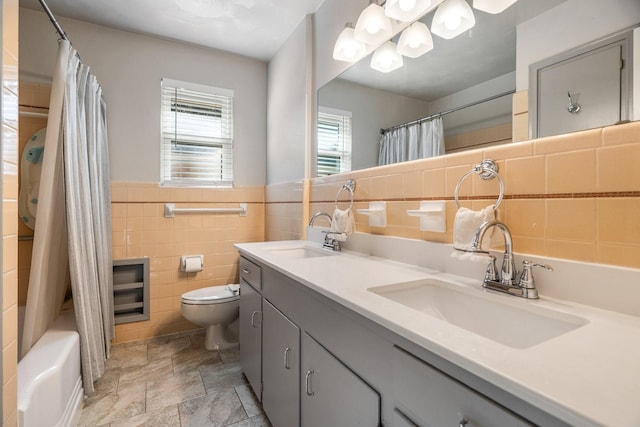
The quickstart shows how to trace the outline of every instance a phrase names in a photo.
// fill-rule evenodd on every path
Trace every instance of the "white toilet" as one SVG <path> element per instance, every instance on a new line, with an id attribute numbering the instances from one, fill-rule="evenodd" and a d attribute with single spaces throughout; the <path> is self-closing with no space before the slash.
<path id="1" fill-rule="evenodd" d="M 181 298 L 181 310 L 183 317 L 195 324 L 206 328 L 204 344 L 207 350 L 213 350 L 226 349 L 238 345 L 237 339 L 228 330 L 228 326 L 239 317 L 239 285 L 235 284 L 207 287 L 184 293 Z"/>

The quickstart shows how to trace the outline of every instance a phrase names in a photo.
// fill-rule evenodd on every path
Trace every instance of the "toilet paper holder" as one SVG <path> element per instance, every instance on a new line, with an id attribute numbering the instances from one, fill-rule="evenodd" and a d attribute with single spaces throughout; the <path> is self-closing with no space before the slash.
<path id="1" fill-rule="evenodd" d="M 202 271 L 204 264 L 204 255 L 190 255 L 188 256 L 181 256 L 180 269 L 183 272 L 195 272 Z"/>

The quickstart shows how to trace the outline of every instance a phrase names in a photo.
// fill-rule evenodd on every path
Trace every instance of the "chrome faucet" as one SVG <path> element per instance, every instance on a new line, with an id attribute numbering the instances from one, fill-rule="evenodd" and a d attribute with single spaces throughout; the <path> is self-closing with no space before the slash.
<path id="1" fill-rule="evenodd" d="M 325 235 L 323 244 L 323 248 L 328 249 L 335 251 L 341 251 L 342 247 L 341 242 L 335 238 L 336 234 L 341 234 L 339 233 L 333 233 L 329 231 L 322 231 Z M 314 214 L 309 221 L 308 226 L 312 227 L 316 219 L 320 217 L 326 217 L 329 221 L 330 225 L 333 219 L 327 212 L 319 211 Z"/>
<path id="2" fill-rule="evenodd" d="M 329 221 L 330 224 L 332 221 L 332 217 L 327 213 L 322 211 L 318 211 L 320 212 L 317 212 L 311 217 L 309 221 L 308 226 L 311 227 L 314 225 L 315 220 L 319 217 L 326 217 Z"/>
<path id="3" fill-rule="evenodd" d="M 472 251 L 482 251 L 481 243 L 484 236 L 489 229 L 496 226 L 499 230 L 501 230 L 504 237 L 505 247 L 502 264 L 501 272 L 499 276 L 500 283 L 504 285 L 514 286 L 516 284 L 515 277 L 517 273 L 513 256 L 512 247 L 512 238 L 509 228 L 503 223 L 496 220 L 486 221 L 476 230 L 472 246 Z M 488 267 L 495 273 L 495 256 L 491 261 L 492 266 Z"/>
<path id="4" fill-rule="evenodd" d="M 342 250 L 342 246 L 341 241 L 336 238 L 336 234 L 343 234 L 341 233 L 334 233 L 327 231 L 323 231 L 324 234 L 325 232 L 325 238 L 323 244 L 323 248 L 328 249 L 330 249 L 334 251 L 340 251 Z"/>
<path id="5" fill-rule="evenodd" d="M 521 275 L 519 281 L 516 280 L 517 272 L 512 250 L 513 246 L 511 233 L 507 226 L 503 223 L 496 220 L 484 222 L 476 231 L 474 237 L 471 251 L 476 252 L 487 253 L 481 249 L 481 243 L 484 236 L 488 229 L 495 227 L 501 231 L 504 237 L 505 249 L 500 273 L 498 275 L 495 263 L 496 258 L 490 254 L 490 262 L 487 268 L 483 282 L 483 288 L 494 290 L 529 299 L 539 299 L 532 271 L 532 267 L 537 266 L 553 271 L 552 267 L 542 264 L 532 263 L 526 260 L 523 261 L 523 270 Z"/>

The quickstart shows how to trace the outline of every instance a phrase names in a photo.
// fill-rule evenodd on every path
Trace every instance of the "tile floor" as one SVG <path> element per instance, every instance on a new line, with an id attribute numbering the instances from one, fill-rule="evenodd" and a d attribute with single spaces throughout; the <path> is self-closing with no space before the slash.
<path id="1" fill-rule="evenodd" d="M 206 351 L 203 346 L 203 332 L 179 336 L 162 337 L 139 343 L 118 344 L 113 346 L 105 374 L 96 384 L 96 393 L 85 400 L 78 426 L 103 426 L 116 427 L 145 426 L 162 427 L 211 426 L 256 427 L 270 425 L 243 374 L 240 366 L 238 349 L 223 351 Z"/>

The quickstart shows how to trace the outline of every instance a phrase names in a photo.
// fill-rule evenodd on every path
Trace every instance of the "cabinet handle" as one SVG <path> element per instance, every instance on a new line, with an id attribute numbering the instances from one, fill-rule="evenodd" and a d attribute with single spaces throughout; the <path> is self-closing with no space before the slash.
<path id="1" fill-rule="evenodd" d="M 469 421 L 465 416 L 459 423 L 459 427 L 464 427 L 468 426 L 469 422 Z"/>
<path id="2" fill-rule="evenodd" d="M 292 367 L 289 364 L 289 357 L 288 357 L 291 350 L 290 346 L 289 348 L 288 346 L 284 351 L 284 367 L 287 371 L 288 370 Z"/>
<path id="3" fill-rule="evenodd" d="M 243 268 L 242 271 L 242 273 L 246 274 L 250 274 L 252 272 L 249 269 L 245 268 Z"/>
<path id="4" fill-rule="evenodd" d="M 251 315 L 251 326 L 254 328 L 258 327 L 255 322 L 255 315 L 262 313 L 259 311 L 253 311 Z"/>
<path id="5" fill-rule="evenodd" d="M 314 372 L 314 370 L 310 369 L 312 370 L 308 370 L 305 377 L 306 389 L 306 393 L 308 396 L 312 396 L 315 394 L 314 393 L 311 389 L 311 376 Z"/>

